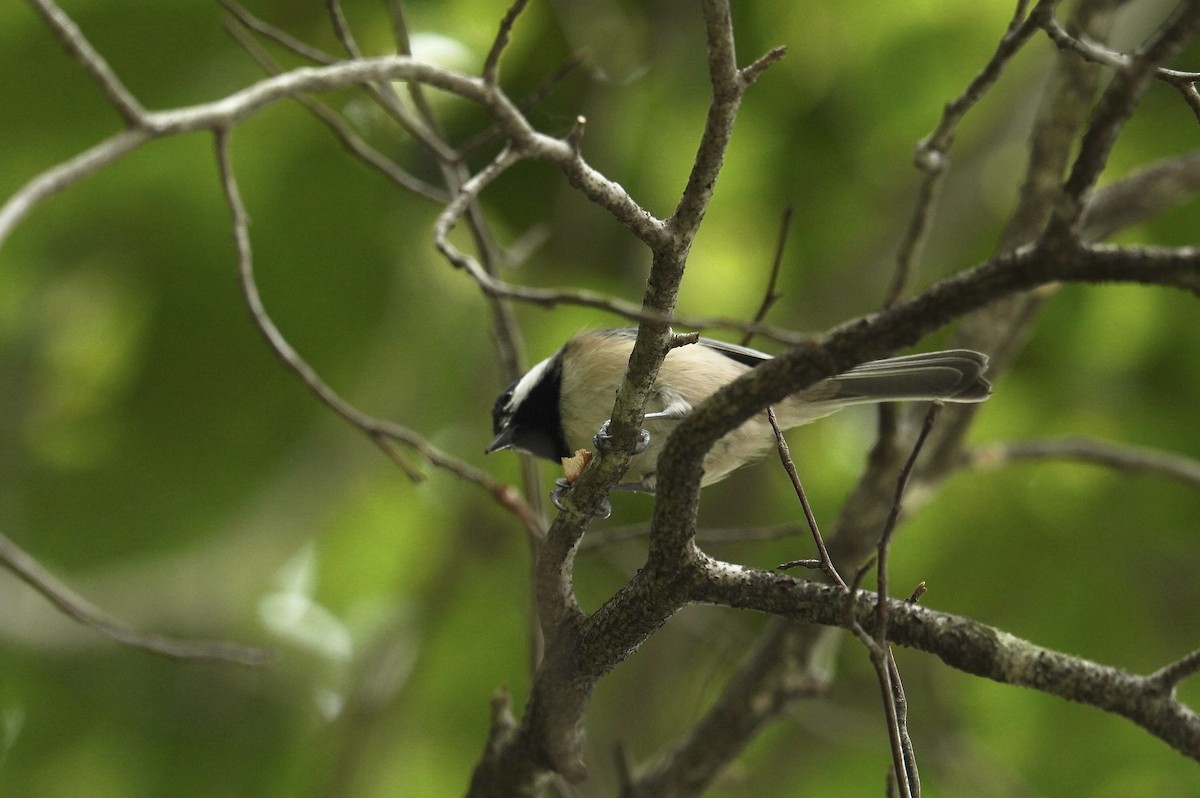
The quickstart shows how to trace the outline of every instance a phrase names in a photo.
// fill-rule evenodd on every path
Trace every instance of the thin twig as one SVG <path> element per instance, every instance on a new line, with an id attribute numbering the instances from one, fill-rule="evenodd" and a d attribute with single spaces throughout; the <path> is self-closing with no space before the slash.
<path id="1" fill-rule="evenodd" d="M 787 53 L 787 47 L 782 45 L 773 47 L 757 59 L 739 71 L 739 77 L 743 87 L 747 88 L 755 83 L 766 70 L 783 59 Z"/>
<path id="2" fill-rule="evenodd" d="M 385 80 L 366 83 L 366 89 L 383 111 L 439 160 L 452 159 L 457 156 L 401 102 L 389 82 Z M 232 0 L 219 0 L 225 9 L 247 28 L 273 41 L 297 55 L 318 64 L 330 66 L 340 63 L 337 57 L 306 44 L 275 26 L 260 19 Z M 348 27 L 339 27 L 339 20 L 344 24 L 344 17 L 340 16 L 340 5 L 330 9 L 335 32 L 344 48 L 357 52 L 357 46 Z"/>
<path id="3" fill-rule="evenodd" d="M 229 207 L 237 256 L 237 265 L 243 296 L 255 324 L 271 349 L 285 366 L 296 375 L 311 392 L 344 419 L 363 430 L 415 483 L 424 479 L 419 471 L 389 444 L 389 436 L 383 433 L 379 422 L 363 414 L 347 402 L 323 381 L 313 368 L 294 349 L 267 313 L 259 292 L 253 269 L 253 257 L 248 228 L 248 216 L 234 177 L 229 148 L 230 131 L 219 129 L 215 136 L 217 159 L 222 187 Z"/>
<path id="4" fill-rule="evenodd" d="M 876 627 L 874 631 L 874 645 L 868 647 L 880 681 L 893 749 L 893 766 L 896 772 L 897 788 L 900 794 L 919 798 L 921 791 L 914 748 L 907 727 L 908 704 L 900 676 L 888 638 L 888 559 L 892 540 L 901 511 L 903 498 L 918 457 L 933 427 L 942 403 L 934 400 L 929 409 L 909 457 L 901 469 L 891 510 L 880 537 L 877 554 L 877 594 Z"/>
<path id="5" fill-rule="evenodd" d="M 516 20 L 528 4 L 528 0 L 516 0 L 509 8 L 502 19 L 497 34 L 485 60 L 481 76 L 488 85 L 496 85 L 499 81 L 499 65 L 501 56 L 510 41 L 511 33 Z"/>
<path id="6" fill-rule="evenodd" d="M 1200 190 L 1200 150 L 1169 157 L 1140 168 L 1122 179 L 1106 185 L 1095 192 L 1087 203 L 1080 224 L 1084 240 L 1105 241 L 1114 233 L 1134 225 L 1151 220 L 1195 197 Z"/>
<path id="7" fill-rule="evenodd" d="M 216 151 L 222 185 L 230 211 L 232 229 L 238 257 L 238 271 L 243 294 L 254 323 L 280 361 L 316 396 L 333 411 L 363 432 L 416 482 L 423 477 L 392 444 L 394 440 L 410 446 L 431 463 L 487 490 L 497 502 L 520 518 L 532 537 L 541 537 L 541 520 L 525 503 L 514 489 L 496 481 L 487 474 L 441 452 L 411 430 L 371 417 L 357 409 L 329 387 L 291 345 L 276 326 L 264 307 L 253 272 L 253 258 L 248 229 L 248 218 L 233 172 L 230 158 L 228 131 L 217 131 Z"/>
<path id="8" fill-rule="evenodd" d="M 326 0 L 326 8 L 336 37 L 351 58 L 362 58 L 363 54 L 349 26 L 339 0 Z"/>
<path id="9" fill-rule="evenodd" d="M 1087 195 L 1093 190 L 1105 166 L 1119 133 L 1160 68 L 1193 40 L 1200 29 L 1200 7 L 1195 3 L 1181 3 L 1165 22 L 1140 46 L 1117 72 L 1098 103 L 1090 123 L 1081 140 L 1077 154 L 1050 221 L 1043 235 L 1048 244 L 1060 246 L 1072 244 L 1078 237 L 1078 223 L 1084 209 Z"/>
<path id="10" fill-rule="evenodd" d="M 1200 122 L 1200 92 L 1195 81 L 1181 82 L 1176 87 L 1181 93 L 1185 101 L 1191 109 L 1196 117 L 1198 122 Z"/>
<path id="11" fill-rule="evenodd" d="M 777 448 L 782 463 L 790 478 L 813 538 L 819 557 L 816 564 L 834 583 L 842 587 L 848 587 L 838 572 L 830 557 L 818 527 L 816 519 L 801 483 L 787 443 L 772 406 L 767 408 L 767 415 L 775 435 Z M 812 560 L 796 560 L 776 566 L 783 571 L 797 566 L 811 567 Z"/>
<path id="12" fill-rule="evenodd" d="M 448 202 L 448 195 L 440 189 L 412 175 L 368 143 L 337 114 L 326 105 L 306 94 L 297 94 L 294 99 L 302 105 L 320 121 L 325 124 L 343 146 L 362 161 L 382 174 L 397 186 L 426 199 L 440 203 Z M 247 33 L 248 29 L 241 19 L 236 17 L 226 21 L 226 28 L 234 38 L 263 68 L 268 74 L 277 75 L 283 71 L 279 64 Z"/>
<path id="13" fill-rule="evenodd" d="M 790 232 L 790 227 L 794 213 L 794 207 L 790 204 L 785 207 L 781 216 L 778 234 L 769 278 L 762 302 L 758 310 L 753 317 L 752 324 L 759 324 L 763 322 L 767 314 L 774 305 L 782 296 L 777 290 L 777 283 L 781 268 L 785 246 Z M 740 343 L 745 346 L 750 344 L 754 337 L 753 333 L 747 332 Z"/>
<path id="14" fill-rule="evenodd" d="M 90 43 L 76 23 L 51 0 L 30 0 L 47 25 L 65 47 L 68 52 L 89 74 L 128 126 L 132 128 L 142 125 L 146 115 L 145 109 L 114 72 L 106 60 Z"/>
<path id="15" fill-rule="evenodd" d="M 224 9 L 245 27 L 267 38 L 296 55 L 317 64 L 330 65 L 337 62 L 337 58 L 294 37 L 285 31 L 257 17 L 234 0 L 218 0 Z"/>
<path id="16" fill-rule="evenodd" d="M 450 225 L 463 218 L 477 253 L 473 258 L 463 255 L 469 262 L 467 270 L 480 286 L 495 280 L 501 265 L 506 259 L 477 200 L 486 180 L 473 190 L 469 186 L 471 179 L 464 154 L 446 141 L 437 118 L 420 82 L 408 82 L 408 90 L 422 123 L 420 138 L 435 159 L 447 191 L 456 203 L 462 200 Z M 520 504 L 529 515 L 525 520 L 530 557 L 529 648 L 531 671 L 535 671 L 543 658 L 545 642 L 536 599 L 536 566 L 546 534 L 545 512 L 539 464 L 531 455 L 521 453 L 519 463 L 525 498 Z M 504 296 L 483 290 L 492 312 L 493 336 L 504 384 L 514 380 L 521 372 L 523 338 L 511 305 Z M 492 51 L 495 59 L 489 81 L 486 66 L 481 104 L 485 107 L 508 103 L 497 83 L 499 57 L 510 28 L 524 3 L 519 0 L 501 24 Z M 402 0 L 386 0 L 397 52 L 410 56 L 412 51 L 408 25 Z M 390 83 L 376 97 L 386 107 L 407 111 Z M 524 120 L 520 110 L 515 109 L 514 118 Z"/>
<path id="17" fill-rule="evenodd" d="M 112 617 L 79 595 L 58 579 L 36 560 L 5 535 L 0 534 L 0 564 L 38 592 L 67 616 L 123 645 L 175 660 L 211 660 L 251 666 L 260 666 L 274 662 L 275 655 L 268 650 L 220 641 L 188 641 L 140 632 Z"/>
<path id="18" fill-rule="evenodd" d="M 853 614 L 851 600 L 868 567 L 860 568 L 847 595 L 848 627 L 867 650 L 878 680 L 892 752 L 892 772 L 896 794 L 904 798 L 919 798 L 921 790 L 914 748 L 907 727 L 908 703 L 888 638 L 889 609 L 888 588 L 888 556 L 892 539 L 901 510 L 903 496 L 917 459 L 932 428 L 942 403 L 935 401 L 931 406 L 909 456 L 900 471 L 890 513 L 881 532 L 874 561 L 877 565 L 877 585 L 875 609 L 875 629 L 869 635 Z"/>
<path id="19" fill-rule="evenodd" d="M 889 678 L 894 697 L 897 727 L 899 732 L 904 771 L 908 775 L 910 790 L 914 798 L 920 798 L 921 788 L 914 747 L 907 727 L 908 713 L 908 704 L 907 697 L 890 644 L 887 648 L 887 665 Z"/>
<path id="20" fill-rule="evenodd" d="M 1195 675 L 1200 672 L 1200 648 L 1178 660 L 1148 675 L 1146 679 L 1159 693 L 1169 694 L 1183 681 Z"/>
<path id="21" fill-rule="evenodd" d="M 523 113 L 527 113 L 541 104 L 568 75 L 587 60 L 587 53 L 577 53 L 561 65 L 544 79 L 540 85 L 516 102 L 517 109 Z M 461 142 L 456 149 L 464 159 L 500 138 L 503 134 L 498 125 L 493 124 Z"/>
<path id="22" fill-rule="evenodd" d="M 917 144 L 913 161 L 924 174 L 908 223 L 898 248 L 893 273 L 882 303 L 883 308 L 889 307 L 902 297 L 918 266 L 931 228 L 941 187 L 948 169 L 948 153 L 960 123 L 968 111 L 976 105 L 997 81 L 1007 65 L 1038 28 L 1026 16 L 1028 0 L 1020 0 L 1006 30 L 991 57 L 958 97 L 945 104 L 938 126 Z"/>
<path id="23" fill-rule="evenodd" d="M 1072 52 L 1091 62 L 1119 69 L 1128 68 L 1137 57 L 1111 48 L 1084 35 L 1073 35 L 1052 16 L 1047 15 L 1040 23 L 1043 30 L 1059 49 Z M 1200 82 L 1200 72 L 1183 71 L 1158 66 L 1153 72 L 1156 78 L 1179 88 Z"/>
<path id="24" fill-rule="evenodd" d="M 918 457 L 935 423 L 937 417 L 943 405 L 940 401 L 933 401 L 930 406 L 907 461 L 904 464 L 898 477 L 892 507 L 880 536 L 877 552 L 878 618 L 875 636 L 880 645 L 886 644 L 887 636 L 887 604 L 885 600 L 888 595 L 888 557 L 891 544 L 902 508 L 902 501 Z"/>
<path id="25" fill-rule="evenodd" d="M 430 132 L 431 140 L 435 139 L 440 146 L 448 147 L 445 138 L 441 133 L 437 118 L 420 82 L 411 80 L 405 82 L 410 97 L 419 117 Z M 411 40 L 404 7 L 403 0 L 387 0 L 387 7 L 392 25 L 393 37 L 398 53 L 407 56 L 412 56 Z M 391 94 L 392 102 L 402 108 L 392 88 L 389 84 L 386 88 Z M 441 157 L 438 164 L 444 167 L 454 162 L 453 158 Z M 453 193 L 455 186 L 451 183 L 446 187 Z"/>
<path id="26" fill-rule="evenodd" d="M 504 288 L 504 283 L 496 278 L 475 258 L 464 252 L 449 241 L 449 234 L 487 186 L 524 157 L 518 148 L 510 146 L 503 149 L 489 164 L 461 185 L 457 194 L 439 215 L 434 228 L 434 242 L 436 247 L 451 264 L 468 272 L 488 296 L 505 296 L 513 298 L 524 291 L 510 292 Z"/>
<path id="27" fill-rule="evenodd" d="M 1148 447 L 1138 447 L 1085 437 L 1072 437 L 1059 439 L 1035 440 L 984 444 L 965 450 L 962 454 L 962 465 L 969 467 L 990 468 L 1023 461 L 1054 460 L 1072 461 L 1107 467 L 1123 473 L 1156 475 L 1200 489 L 1200 461 Z"/>

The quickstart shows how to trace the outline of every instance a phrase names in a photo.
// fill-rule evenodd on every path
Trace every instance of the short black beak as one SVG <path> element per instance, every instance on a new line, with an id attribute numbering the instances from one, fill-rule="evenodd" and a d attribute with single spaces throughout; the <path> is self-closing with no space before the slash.
<path id="1" fill-rule="evenodd" d="M 485 450 L 485 454 L 489 454 L 496 451 L 510 448 L 513 431 L 511 424 L 502 428 Z"/>

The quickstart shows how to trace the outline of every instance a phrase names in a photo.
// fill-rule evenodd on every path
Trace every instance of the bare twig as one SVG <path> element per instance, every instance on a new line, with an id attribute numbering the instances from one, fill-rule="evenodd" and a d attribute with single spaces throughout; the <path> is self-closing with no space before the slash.
<path id="1" fill-rule="evenodd" d="M 92 174 L 117 161 L 153 139 L 151 131 L 141 127 L 135 127 L 121 132 L 69 159 L 50 168 L 28 181 L 9 198 L 0 209 L 0 247 L 17 226 L 41 202 L 68 189 Z"/>
<path id="2" fill-rule="evenodd" d="M 524 157 L 519 150 L 511 146 L 505 148 L 483 169 L 460 186 L 457 194 L 439 215 L 434 228 L 434 242 L 436 247 L 451 264 L 468 272 L 487 296 L 503 296 L 513 298 L 524 298 L 521 290 L 508 290 L 516 286 L 509 286 L 496 278 L 475 258 L 462 251 L 449 241 L 449 234 L 487 186 Z"/>
<path id="3" fill-rule="evenodd" d="M 930 406 L 909 457 L 899 474 L 893 505 L 880 539 L 877 557 L 877 623 L 874 632 L 874 647 L 869 647 L 872 659 L 876 666 L 885 705 L 893 751 L 893 762 L 900 794 L 919 798 L 921 791 L 915 753 L 907 726 L 907 700 L 898 669 L 888 639 L 888 561 L 891 543 L 901 510 L 903 498 L 920 453 L 942 406 L 941 402 L 934 401 Z M 881 651 L 884 655 L 882 663 L 877 662 Z M 919 596 L 915 590 L 913 596 Z"/>
<path id="4" fill-rule="evenodd" d="M 285 31 L 258 18 L 234 0 L 218 0 L 224 9 L 245 27 L 267 38 L 298 56 L 317 64 L 328 65 L 335 63 L 338 59 L 326 52 L 310 45 L 292 36 Z"/>
<path id="5" fill-rule="evenodd" d="M 326 0 L 326 8 L 336 37 L 351 58 L 362 58 L 363 54 L 350 28 L 339 0 Z"/>
<path id="6" fill-rule="evenodd" d="M 959 124 L 969 110 L 975 106 L 996 82 L 1009 62 L 1036 31 L 1036 25 L 1026 16 L 1027 0 L 1020 0 L 1005 32 L 989 60 L 958 97 L 947 103 L 937 127 L 916 145 L 913 161 L 924 174 L 909 221 L 897 251 L 895 267 L 882 303 L 883 308 L 889 307 L 902 297 L 919 263 L 933 220 L 937 201 L 948 165 L 948 154 Z"/>
<path id="7" fill-rule="evenodd" d="M 422 480 L 420 472 L 391 446 L 389 437 L 381 431 L 381 424 L 363 414 L 347 402 L 328 386 L 290 344 L 269 316 L 262 302 L 253 271 L 253 259 L 248 227 L 248 217 L 236 183 L 230 157 L 228 130 L 218 130 L 216 137 L 216 152 L 222 187 L 230 210 L 241 288 L 253 321 L 271 349 L 285 366 L 296 375 L 309 390 L 336 413 L 368 434 L 377 445 L 415 482 Z"/>
<path id="8" fill-rule="evenodd" d="M 515 514 L 534 538 L 542 536 L 541 521 L 512 487 L 497 482 L 487 474 L 441 452 L 415 433 L 400 426 L 371 417 L 357 409 L 329 387 L 291 345 L 269 316 L 262 302 L 254 275 L 247 214 L 236 183 L 230 159 L 228 132 L 217 131 L 216 150 L 222 186 L 230 210 L 233 233 L 238 259 L 238 272 L 244 297 L 255 325 L 277 357 L 309 390 L 338 415 L 362 431 L 415 481 L 423 477 L 391 443 L 396 441 L 409 445 L 431 463 L 483 488 L 502 506 Z"/>
<path id="9" fill-rule="evenodd" d="M 382 79 L 365 83 L 367 90 L 381 109 L 441 162 L 455 160 L 456 154 L 400 101 L 389 81 Z M 339 63 L 339 59 L 330 54 L 301 42 L 280 29 L 258 18 L 232 0 L 220 0 L 224 8 L 247 28 L 273 41 L 297 55 L 318 64 L 329 66 Z M 331 0 L 329 11 L 336 35 L 346 50 L 358 53 L 358 47 L 337 3 Z"/>
<path id="10" fill-rule="evenodd" d="M 1068 177 L 1063 185 L 1061 197 L 1045 234 L 1048 241 L 1060 243 L 1078 235 L 1077 226 L 1084 209 L 1087 194 L 1093 189 L 1107 161 L 1117 136 L 1160 67 L 1178 54 L 1200 32 L 1200 6 L 1194 3 L 1182 3 L 1153 35 L 1137 49 L 1117 73 L 1101 99 L 1094 116 L 1080 143 L 1080 148 Z"/>
<path id="11" fill-rule="evenodd" d="M 756 735 L 803 699 L 829 695 L 833 675 L 796 638 L 806 641 L 816 636 L 833 639 L 820 628 L 776 619 L 759 639 L 721 694 L 681 741 L 661 755 L 656 762 L 638 772 L 630 784 L 624 786 L 621 798 L 662 798 L 666 796 L 699 796 Z"/>
<path id="12" fill-rule="evenodd" d="M 1196 117 L 1198 122 L 1200 122 L 1200 89 L 1198 89 L 1196 81 L 1186 81 L 1181 83 L 1176 86 Z"/>
<path id="13" fill-rule="evenodd" d="M 924 424 L 898 477 L 891 510 L 880 536 L 875 559 L 877 566 L 877 583 L 874 634 L 868 634 L 850 610 L 849 628 L 867 649 L 879 683 L 893 758 L 892 769 L 896 794 L 904 798 L 920 798 L 920 784 L 914 749 L 907 728 L 907 700 L 888 638 L 888 629 L 890 601 L 888 597 L 888 558 L 893 535 L 901 510 L 903 497 L 917 459 L 931 429 L 942 403 L 934 401 L 927 413 Z M 856 575 L 854 591 L 865 572 L 865 566 Z"/>
<path id="14" fill-rule="evenodd" d="M 814 515 L 800 480 L 785 437 L 776 417 L 773 407 L 769 407 L 766 412 L 775 435 L 777 448 L 781 461 L 790 478 L 813 538 L 819 557 L 817 565 L 833 583 L 846 588 L 846 583 L 838 572 L 829 555 L 821 535 Z M 798 560 L 776 566 L 783 571 L 798 566 L 810 567 L 811 560 Z"/>
<path id="15" fill-rule="evenodd" d="M 1007 27 L 991 57 L 957 97 L 946 103 L 938 126 L 917 145 L 915 160 L 921 171 L 940 171 L 945 165 L 941 159 L 952 144 L 959 124 L 963 118 L 986 94 L 999 78 L 1006 66 L 1037 29 L 1037 14 L 1050 11 L 1058 4 L 1056 0 L 1039 2 L 1034 14 L 1027 16 L 1028 0 L 1018 0 Z"/>
<path id="16" fill-rule="evenodd" d="M 485 60 L 482 75 L 485 82 L 491 85 L 496 85 L 499 81 L 499 66 L 501 55 L 509 43 L 512 29 L 517 19 L 527 5 L 529 0 L 515 0 L 503 17 L 493 44 Z"/>
<path id="17" fill-rule="evenodd" d="M 921 605 L 889 599 L 889 642 L 933 653 L 951 667 L 1007 684 L 1029 687 L 1125 717 L 1189 758 L 1200 761 L 1200 715 L 1165 692 L 1154 676 L 1143 676 L 1038 646 L 1003 631 L 966 618 L 933 611 Z M 790 578 L 777 573 L 701 561 L 687 591 L 691 600 L 770 612 L 795 620 L 847 627 L 846 600 L 853 602 L 853 616 L 869 634 L 877 613 L 878 596 L 875 592 L 848 594 L 841 588 Z M 1183 671 L 1189 670 L 1200 656 L 1188 655 Z"/>
<path id="18" fill-rule="evenodd" d="M 785 54 L 785 48 L 775 48 L 742 72 L 737 68 L 732 23 L 728 4 L 719 0 L 707 0 L 704 4 L 709 73 L 713 96 L 701 141 L 685 190 L 667 226 L 678 234 L 690 234 L 683 243 L 690 245 L 711 197 L 732 131 L 733 122 L 745 90 L 766 68 L 780 60 Z"/>
<path id="19" fill-rule="evenodd" d="M 539 86 L 518 101 L 515 106 L 523 113 L 527 113 L 541 104 L 570 73 L 587 60 L 586 53 L 577 53 L 546 77 Z M 458 151 L 464 158 L 477 152 L 503 135 L 498 125 L 493 124 L 461 142 L 458 146 Z M 578 117 L 571 130 L 581 126 L 582 117 Z"/>
<path id="20" fill-rule="evenodd" d="M 93 47 L 73 20 L 51 0 L 29 0 L 51 30 L 59 39 L 71 55 L 89 74 L 128 126 L 132 128 L 141 125 L 145 117 L 145 109 L 118 77 L 101 54 Z"/>
<path id="21" fill-rule="evenodd" d="M 1150 677 L 1137 677 L 1024 644 L 1004 633 L 904 602 L 890 602 L 881 622 L 884 585 L 873 598 L 712 560 L 693 546 L 700 463 L 715 440 L 761 409 L 823 376 L 895 350 L 965 312 L 1001 296 L 1054 281 L 1119 279 L 1176 286 L 1200 294 L 1200 253 L 1193 249 L 1161 250 L 1083 246 L 1041 243 L 999 256 L 908 301 L 897 301 L 885 312 L 841 326 L 819 342 L 805 343 L 723 390 L 680 425 L 663 455 L 650 556 L 638 575 L 592 616 L 572 605 L 571 561 L 588 518 L 587 496 L 601 496 L 625 465 L 619 455 L 588 471 L 581 483 L 592 479 L 591 493 L 578 485 L 580 504 L 562 514 L 539 560 L 539 598 L 548 599 L 547 629 L 554 633 L 520 726 L 509 720 L 490 741 L 478 778 L 493 753 L 513 785 L 530 786 L 550 769 L 580 779 L 579 728 L 593 684 L 686 603 L 696 601 L 750 607 L 789 618 L 878 631 L 880 639 L 930 649 L 957 667 L 1090 703 L 1129 717 L 1185 752 L 1200 750 L 1197 718 L 1161 691 L 1195 669 L 1194 654 Z M 245 215 L 229 163 L 228 138 L 232 126 L 269 103 L 297 94 L 365 83 L 378 88 L 393 80 L 438 86 L 478 104 L 497 121 L 517 158 L 540 158 L 555 165 L 583 193 L 607 209 L 653 250 L 654 262 L 643 303 L 627 317 L 646 321 L 613 415 L 616 424 L 634 432 L 658 364 L 676 338 L 669 328 L 684 261 L 708 202 L 742 92 L 782 51 L 772 51 L 743 70 L 737 70 L 727 3 L 710 0 L 704 5 L 714 100 L 687 189 L 669 223 L 650 217 L 629 195 L 583 161 L 577 137 L 555 138 L 537 132 L 493 82 L 438 69 L 403 57 L 368 59 L 284 74 L 212 104 L 147 115 L 134 137 L 115 137 L 66 171 L 35 179 L 0 211 L 0 238 L 39 201 L 155 137 L 202 129 L 216 132 L 222 181 L 231 209 L 240 268 L 252 314 L 269 342 L 273 328 L 254 287 Z M 448 179 L 449 193 L 461 202 L 442 234 L 465 214 L 480 190 L 507 166 L 498 161 L 478 176 Z M 483 251 L 481 266 L 493 295 L 525 299 L 489 272 L 495 260 Z M 446 173 L 461 168 L 452 149 L 433 132 L 427 134 Z M 895 704 L 896 726 L 903 726 L 903 689 L 888 663 L 888 691 Z M 540 300 L 572 302 L 572 294 L 548 292 Z M 386 439 L 403 440 L 386 424 L 377 430 Z M 406 40 L 402 17 L 397 13 L 398 40 Z M 915 778 L 915 769 L 905 762 L 897 771 Z M 290 352 L 271 345 L 286 364 Z"/>
<path id="22" fill-rule="evenodd" d="M 1136 57 L 1110 48 L 1084 35 L 1073 35 L 1068 31 L 1052 16 L 1047 16 L 1041 23 L 1042 28 L 1050 39 L 1062 50 L 1076 53 L 1088 61 L 1120 69 L 1128 68 L 1134 61 Z M 1196 85 L 1200 80 L 1200 72 L 1181 71 L 1159 66 L 1153 73 L 1156 78 L 1178 89 L 1194 112 L 1200 113 L 1196 104 Z"/>
<path id="23" fill-rule="evenodd" d="M 446 192 L 415 177 L 369 144 L 360 136 L 337 114 L 324 104 L 307 95 L 299 94 L 294 98 L 319 120 L 327 126 L 342 145 L 366 164 L 377 170 L 397 186 L 432 201 L 442 203 L 449 201 Z M 236 17 L 226 23 L 227 29 L 239 44 L 271 75 L 281 74 L 283 70 L 257 42 L 246 33 L 247 28 L 240 18 Z"/>
<path id="24" fill-rule="evenodd" d="M 1027 460 L 1061 460 L 1081 462 L 1106 467 L 1125 473 L 1154 475 L 1174 480 L 1200 489 L 1200 461 L 1147 447 L 1137 447 L 1084 437 L 1069 438 L 985 444 L 965 450 L 962 455 L 963 464 L 970 467 L 994 467 Z"/>
<path id="25" fill-rule="evenodd" d="M 1154 218 L 1192 198 L 1200 191 L 1200 152 L 1192 152 L 1159 161 L 1136 171 L 1129 176 L 1100 188 L 1089 200 L 1080 223 L 1083 237 L 1087 240 L 1103 241 L 1119 231 Z"/>
<path id="26" fill-rule="evenodd" d="M 786 46 L 776 46 L 769 50 L 753 62 L 739 71 L 739 77 L 743 87 L 749 87 L 769 68 L 780 61 L 786 56 L 787 50 Z"/>
<path id="27" fill-rule="evenodd" d="M 123 645 L 175 660 L 211 660 L 251 666 L 259 666 L 271 663 L 276 657 L 268 650 L 219 641 L 189 641 L 140 632 L 112 617 L 76 593 L 5 535 L 0 534 L 0 564 L 38 592 L 66 615 L 79 623 L 100 633 Z"/>
<path id="28" fill-rule="evenodd" d="M 762 302 L 753 317 L 752 324 L 761 324 L 772 307 L 782 296 L 777 290 L 777 283 L 781 268 L 785 246 L 787 241 L 794 212 L 794 207 L 788 204 L 782 214 L 769 278 Z M 754 337 L 753 332 L 746 332 L 741 342 L 743 346 L 750 344 Z"/>
<path id="29" fill-rule="evenodd" d="M 1153 688 L 1164 694 L 1173 694 L 1174 689 L 1182 682 L 1200 672 L 1200 650 L 1196 650 L 1177 661 L 1162 668 L 1147 676 L 1146 680 Z"/>
<path id="30" fill-rule="evenodd" d="M 907 724 L 908 716 L 908 700 L 891 647 L 887 647 L 887 661 L 888 675 L 895 704 L 896 726 L 900 736 L 900 750 L 902 758 L 902 769 L 908 778 L 910 791 L 914 798 L 919 798 L 921 793 L 920 781 L 914 746 L 910 737 Z"/>
<path id="31" fill-rule="evenodd" d="M 887 620 L 885 599 L 888 595 L 888 558 L 891 544 L 902 508 L 902 501 L 917 460 L 931 431 L 943 404 L 939 401 L 934 401 L 930 405 L 919 433 L 908 458 L 904 464 L 898 478 L 893 503 L 884 528 L 880 536 L 877 552 L 877 578 L 879 605 L 875 639 L 881 646 L 887 641 Z"/>

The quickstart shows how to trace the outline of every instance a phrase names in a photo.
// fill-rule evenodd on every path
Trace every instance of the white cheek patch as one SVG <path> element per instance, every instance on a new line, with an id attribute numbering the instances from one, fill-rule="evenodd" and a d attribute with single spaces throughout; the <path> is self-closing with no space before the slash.
<path id="1" fill-rule="evenodd" d="M 532 390 L 539 382 L 553 358 L 547 358 L 530 368 L 528 372 L 520 378 L 514 387 L 511 399 L 508 403 L 508 408 L 515 408 L 522 405 Z"/>

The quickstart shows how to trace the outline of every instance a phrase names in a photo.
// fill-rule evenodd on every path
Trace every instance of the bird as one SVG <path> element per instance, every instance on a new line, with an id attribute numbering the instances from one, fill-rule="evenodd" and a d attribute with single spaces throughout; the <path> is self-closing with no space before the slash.
<path id="1" fill-rule="evenodd" d="M 513 448 L 555 462 L 569 458 L 589 443 L 603 449 L 607 439 L 607 424 L 638 331 L 632 328 L 583 330 L 570 337 L 554 354 L 536 364 L 497 397 L 492 412 L 494 437 L 484 453 Z M 988 364 L 987 355 L 967 349 L 953 349 L 869 361 L 793 394 L 774 406 L 781 429 L 789 429 L 807 424 L 849 405 L 902 401 L 981 402 L 991 395 L 991 385 L 983 376 Z M 646 403 L 642 438 L 617 489 L 654 493 L 656 463 L 671 429 L 714 392 L 772 356 L 748 347 L 701 337 L 695 343 L 671 349 L 664 359 Z M 775 436 L 765 413 L 757 414 L 716 442 L 703 461 L 702 487 L 721 481 L 740 468 L 758 460 L 774 446 Z"/>

